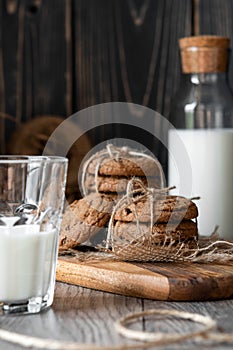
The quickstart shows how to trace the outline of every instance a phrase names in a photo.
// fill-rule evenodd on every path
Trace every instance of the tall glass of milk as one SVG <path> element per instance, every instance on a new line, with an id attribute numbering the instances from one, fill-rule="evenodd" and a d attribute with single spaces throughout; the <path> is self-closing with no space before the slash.
<path id="1" fill-rule="evenodd" d="M 0 156 L 0 273 L 1 277 L 0 290 L 0 314 L 36 313 L 50 306 L 53 301 L 58 244 L 58 239 L 64 201 L 67 167 L 67 159 L 62 157 L 30 156 Z"/>
<path id="2" fill-rule="evenodd" d="M 201 196 L 198 202 L 199 212 L 198 226 L 200 235 L 211 235 L 217 226 L 219 234 L 222 238 L 233 239 L 233 114 L 233 97 L 227 81 L 228 52 L 230 43 L 228 38 L 215 36 L 196 36 L 180 39 L 180 43 L 183 75 L 181 87 L 174 99 L 171 109 L 171 122 L 176 128 L 169 130 L 169 184 L 176 186 L 179 193 L 186 196 Z"/>

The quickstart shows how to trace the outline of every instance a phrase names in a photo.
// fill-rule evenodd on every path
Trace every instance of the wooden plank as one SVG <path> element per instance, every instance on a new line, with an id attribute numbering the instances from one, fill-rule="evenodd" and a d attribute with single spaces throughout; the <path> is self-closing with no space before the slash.
<path id="1" fill-rule="evenodd" d="M 7 139 L 14 129 L 16 121 L 23 122 L 37 115 L 46 114 L 68 115 L 73 111 L 98 103 L 112 101 L 130 101 L 148 106 L 168 115 L 170 99 L 178 83 L 179 65 L 177 45 L 178 37 L 191 31 L 190 26 L 191 0 L 148 1 L 110 1 L 106 0 L 96 1 L 91 0 L 67 1 L 62 0 L 49 2 L 21 0 L 17 1 L 8 1 L 6 7 L 2 6 L 3 20 L 2 35 L 4 78 L 1 89 L 6 91 L 2 95 L 1 111 L 13 116 L 13 121 L 7 121 L 2 128 L 6 128 Z M 127 129 L 123 131 L 106 126 L 97 129 L 92 134 L 94 143 L 98 143 L 104 139 L 116 136 L 123 137 L 133 132 Z M 137 131 L 135 137 L 149 148 L 152 143 L 148 135 Z M 125 63 L 122 59 L 122 48 L 125 52 Z M 136 21 L 132 16 L 136 10 Z M 131 94 L 127 95 L 127 84 Z M 157 145 L 153 148 L 160 153 Z M 138 26 L 138 18 L 142 22 Z M 122 34 L 120 39 L 119 29 Z"/>
<path id="2" fill-rule="evenodd" d="M 137 297 L 147 297 L 162 300 L 166 300 L 169 295 L 169 287 L 168 280 L 166 277 L 142 268 L 130 264 L 118 262 L 100 262 L 84 264 L 77 264 L 73 261 L 60 259 L 58 263 L 57 274 L 57 280 L 99 290 L 122 294 L 125 295 Z"/>
<path id="3" fill-rule="evenodd" d="M 0 111 L 13 117 L 13 121 L 2 122 L 2 131 L 5 127 L 7 137 L 15 127 L 15 118 L 21 122 L 39 114 L 53 114 L 68 115 L 73 111 L 98 103 L 110 101 L 129 101 L 147 105 L 168 117 L 170 109 L 170 102 L 179 84 L 180 76 L 180 65 L 178 45 L 178 38 L 192 33 L 191 21 L 192 15 L 192 1 L 181 0 L 153 1 L 112 1 L 104 0 L 98 1 L 90 0 L 45 2 L 23 0 L 9 2 L 5 7 L 1 2 L 2 24 L 1 40 L 2 58 L 1 101 Z M 231 0 L 201 0 L 199 6 L 200 34 L 216 34 L 233 36 L 232 15 L 233 9 Z M 125 127 L 125 131 L 105 127 L 97 129 L 93 134 L 93 139 L 96 143 L 116 135 L 124 137 L 133 131 Z M 138 132 L 134 136 L 148 147 L 153 144 L 147 134 Z M 152 148 L 162 163 L 166 163 L 162 146 L 155 143 Z M 232 63 L 233 59 L 231 56 L 229 80 L 233 86 Z M 4 143 L 4 134 L 1 142 Z M 133 16 L 136 12 L 136 20 Z"/>
<path id="4" fill-rule="evenodd" d="M 4 100 L 4 104 L 2 104 L 0 112 L 3 113 L 2 118 L 1 132 L 2 134 L 2 142 L 5 143 L 1 145 L 2 153 L 3 155 L 5 152 L 6 140 L 11 132 L 16 126 L 15 122 L 16 108 L 16 98 L 17 62 L 17 43 L 18 21 L 18 17 L 16 12 L 12 12 L 8 11 L 8 6 L 4 7 L 4 2 L 0 2 L 1 14 L 1 42 L 2 54 L 3 74 L 1 77 L 1 85 L 5 87 L 2 91 L 2 99 Z M 18 12 L 18 5 L 15 6 Z"/>
<path id="5" fill-rule="evenodd" d="M 3 103 L 1 103 L 0 112 L 6 113 L 5 126 L 4 124 L 6 141 L 19 123 L 29 120 L 35 116 L 43 114 L 53 114 L 66 115 L 67 110 L 66 95 L 67 82 L 66 77 L 67 64 L 65 26 L 66 3 L 64 0 L 38 1 L 20 0 L 22 1 L 8 1 L 5 6 L 1 1 L 1 14 L 2 18 L 1 35 L 1 40 L 3 68 L 4 72 L 1 79 L 1 85 Z M 1 56 L 0 58 L 0 70 L 1 68 Z"/>
<path id="6" fill-rule="evenodd" d="M 211 35 L 217 35 L 226 36 L 230 37 L 231 41 L 231 47 L 233 47 L 233 22 L 232 18 L 233 10 L 233 4 L 231 0 L 199 0 L 199 18 L 200 34 Z M 231 87 L 233 87 L 233 56 L 230 54 L 229 72 L 228 76 Z"/>
<path id="7" fill-rule="evenodd" d="M 28 70 L 29 76 L 25 74 L 26 87 L 31 83 L 32 93 L 32 115 L 53 114 L 66 115 L 66 52 L 67 49 L 66 44 L 65 22 L 66 10 L 66 1 L 62 0 L 52 0 L 50 1 L 41 1 L 37 2 L 39 6 L 31 11 L 32 8 L 28 7 L 26 21 L 27 42 L 25 39 L 25 56 L 27 60 Z M 31 118 L 30 113 L 26 118 Z M 29 68 L 31 71 L 29 74 Z"/>
<path id="8" fill-rule="evenodd" d="M 204 315 L 208 315 L 218 322 L 220 332 L 232 332 L 233 316 L 232 312 L 233 300 L 220 301 L 190 302 L 181 303 L 175 302 L 172 303 L 164 301 L 156 301 L 145 299 L 144 302 L 144 310 L 149 310 L 152 308 L 170 309 L 200 314 Z M 179 319 L 170 318 L 164 319 L 160 318 L 159 322 L 155 322 L 155 318 L 151 319 L 144 319 L 144 327 L 149 332 L 157 331 L 159 330 L 165 332 L 172 332 L 176 333 L 193 331 L 199 329 L 200 325 L 189 322 Z M 187 342 L 165 347 L 165 349 L 193 349 L 207 349 L 209 348 L 219 350 L 229 349 L 233 346 L 229 344 L 219 344 L 216 342 L 206 345 L 195 342 L 193 339 Z"/>
<path id="9" fill-rule="evenodd" d="M 41 338 L 47 338 L 56 339 L 62 341 L 75 341 L 80 343 L 112 346 L 132 342 L 118 335 L 114 326 L 115 321 L 129 313 L 152 309 L 170 309 L 198 313 L 205 315 L 209 315 L 216 320 L 223 331 L 232 333 L 233 315 L 233 300 L 208 302 L 171 302 L 134 298 L 92 290 L 63 283 L 56 283 L 54 302 L 52 308 L 37 315 L 29 316 L 1 316 L 0 321 L 0 327 L 7 330 Z M 192 331 L 196 329 L 196 325 L 192 322 L 181 320 L 177 318 L 160 318 L 158 322 L 153 318 L 144 318 L 139 320 L 133 327 L 140 330 L 151 331 L 177 332 L 178 333 Z M 213 346 L 190 341 L 162 347 L 165 350 L 195 349 L 199 348 L 206 349 Z M 0 348 L 6 350 L 21 350 L 22 347 L 4 342 L 0 340 Z M 227 344 L 215 344 L 213 345 L 215 350 L 227 350 L 231 346 Z"/>
<path id="10" fill-rule="evenodd" d="M 84 343 L 88 344 L 93 343 L 101 345 L 116 345 L 122 343 L 129 343 L 130 341 L 121 337 L 116 331 L 114 326 L 115 321 L 124 315 L 136 311 L 142 311 L 142 302 L 140 299 L 127 297 L 89 290 L 84 288 L 73 286 L 62 283 L 57 283 L 56 285 L 54 302 L 52 308 L 45 312 L 35 315 L 26 317 L 22 316 L 13 317 L 1 316 L 1 327 L 8 330 L 24 334 L 41 338 L 52 338 L 63 342 L 67 341 Z M 9 350 L 21 350 L 22 347 L 6 343 L 0 341 L 0 349 Z M 140 321 L 136 328 L 142 330 L 143 325 Z"/>
<path id="11" fill-rule="evenodd" d="M 195 1 L 187 0 L 143 1 L 108 0 L 48 1 L 10 0 L 1 4 L 1 14 L 2 18 L 1 35 L 2 60 L 0 56 L 0 68 L 3 72 L 0 87 L 1 94 L 0 111 L 13 117 L 13 122 L 8 120 L 1 125 L 8 136 L 15 127 L 14 118 L 23 121 L 40 114 L 51 114 L 68 115 L 72 112 L 97 103 L 112 101 L 130 101 L 148 106 L 168 117 L 170 109 L 170 102 L 179 84 L 180 76 L 180 65 L 178 45 L 178 38 L 193 33 L 191 25 L 192 5 Z M 199 11 L 200 33 L 226 35 L 233 37 L 232 13 L 233 7 L 231 0 L 200 0 Z M 107 127 L 94 131 L 93 136 L 95 143 L 112 136 L 116 132 Z M 153 150 L 163 163 L 162 148 L 156 144 Z M 151 140 L 137 132 L 136 136 L 147 145 L 151 144 Z M 230 73 L 230 82 L 233 87 L 232 58 L 231 56 Z M 127 127 L 125 133 L 120 130 L 119 135 L 131 134 Z M 4 134 L 1 141 L 4 143 Z"/>
<path id="12" fill-rule="evenodd" d="M 153 263 L 136 264 L 121 262 L 101 261 L 81 263 L 74 257 L 60 257 L 58 261 L 57 274 L 57 280 L 94 289 L 138 297 L 160 300 L 184 301 L 185 300 L 208 300 L 228 298 L 233 296 L 233 263 L 229 263 L 227 266 L 219 264 L 172 263 Z"/>
<path id="13" fill-rule="evenodd" d="M 146 0 L 138 2 L 121 0 L 117 1 L 102 0 L 97 2 L 92 0 L 86 1 L 81 0 L 74 3 L 74 15 L 77 20 L 74 24 L 75 56 L 76 77 L 75 81 L 76 87 L 75 91 L 78 110 L 92 104 L 117 100 L 123 100 L 149 106 L 163 113 L 164 109 L 163 103 L 174 91 L 178 82 L 176 77 L 180 74 L 178 44 L 178 37 L 191 34 L 191 1 L 182 0 L 156 1 L 150 1 Z M 84 34 L 86 41 L 82 40 Z M 113 76 L 118 82 L 113 81 Z M 166 102 L 166 112 L 168 107 Z"/>
<path id="14" fill-rule="evenodd" d="M 0 154 L 4 154 L 5 150 L 5 109 L 6 111 L 5 104 L 5 79 L 4 75 L 3 58 L 3 38 L 2 27 L 1 25 L 0 32 L 0 77 L 1 75 L 0 84 Z M 3 12 L 2 4 L 0 4 L 0 22 L 2 22 Z"/>
<path id="15" fill-rule="evenodd" d="M 192 1 L 187 0 L 150 1 L 146 0 L 138 1 L 80 0 L 73 3 L 74 25 L 73 40 L 75 74 L 74 87 L 74 111 L 96 104 L 111 101 L 125 101 L 147 106 L 159 112 L 168 117 L 170 109 L 170 102 L 178 86 L 181 74 L 180 69 L 178 42 L 179 37 L 191 34 Z M 94 144 L 115 137 L 127 138 L 133 134 L 134 140 L 141 143 L 155 154 L 164 165 L 166 164 L 166 150 L 156 139 L 143 130 L 125 126 L 123 128 L 119 126 L 110 127 L 105 125 L 89 133 Z M 156 123 L 154 128 L 162 130 L 162 126 Z"/>

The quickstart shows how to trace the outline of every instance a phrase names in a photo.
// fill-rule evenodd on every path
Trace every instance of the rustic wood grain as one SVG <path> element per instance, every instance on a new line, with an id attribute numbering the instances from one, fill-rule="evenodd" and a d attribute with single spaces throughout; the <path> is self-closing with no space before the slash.
<path id="1" fill-rule="evenodd" d="M 112 101 L 125 101 L 147 106 L 159 112 L 168 117 L 170 109 L 170 102 L 179 84 L 180 74 L 180 68 L 178 44 L 179 37 L 191 34 L 191 15 L 192 10 L 191 1 L 181 0 L 152 1 L 142 0 L 138 1 L 112 0 L 106 0 L 96 1 L 90 0 L 88 1 L 78 1 L 74 3 L 73 9 L 74 17 L 78 19 L 74 24 L 74 55 L 75 63 L 74 98 L 74 109 L 81 109 L 97 103 L 102 103 Z M 121 127 L 120 125 L 112 127 L 104 125 L 88 133 L 95 144 L 114 137 L 128 138 L 132 137 L 153 152 L 165 167 L 166 161 L 166 151 L 160 142 L 143 130 L 128 126 Z M 140 25 L 134 23 L 131 5 L 132 3 L 138 17 L 143 6 L 148 6 L 144 18 Z M 162 125 L 157 120 L 154 127 L 162 132 Z"/>
<path id="2" fill-rule="evenodd" d="M 0 154 L 4 154 L 5 150 L 5 117 L 4 119 L 6 107 L 5 104 L 5 80 L 4 76 L 3 57 L 3 44 L 2 40 L 3 36 L 2 27 L 0 30 L 0 77 L 1 75 L 0 84 Z M 1 5 L 0 7 L 0 22 L 2 22 L 3 14 L 3 10 Z"/>
<path id="3" fill-rule="evenodd" d="M 65 26 L 65 1 L 34 1 L 22 0 L 17 2 L 8 2 L 5 8 L 5 1 L 1 1 L 2 13 L 2 39 L 3 57 L 5 81 L 5 96 L 6 112 L 20 122 L 30 119 L 34 116 L 47 113 L 54 114 L 66 115 L 66 49 Z M 16 126 L 9 125 L 7 132 Z M 12 5 L 15 11 L 11 11 Z"/>
<path id="4" fill-rule="evenodd" d="M 173 302 L 153 301 L 145 298 L 144 303 L 144 310 L 148 310 L 152 308 L 169 308 L 181 311 L 185 311 L 194 313 L 198 313 L 211 316 L 212 318 L 216 320 L 220 327 L 219 327 L 221 331 L 232 332 L 232 300 L 220 301 L 216 301 L 208 302 L 210 301 L 200 302 L 187 302 L 183 303 Z M 145 327 L 148 331 L 152 331 L 156 329 L 164 332 L 169 331 L 178 332 L 186 332 L 190 331 L 190 329 L 194 330 L 198 329 L 196 324 L 191 323 L 180 320 L 179 321 L 172 319 L 166 319 L 165 322 L 161 319 L 161 323 L 157 323 L 145 320 Z M 177 345 L 173 345 L 167 348 L 170 350 L 177 349 L 184 349 L 188 350 L 201 349 L 205 350 L 210 349 L 218 350 L 231 349 L 232 345 L 212 343 L 211 345 L 196 344 L 191 340 L 183 344 Z"/>
<path id="5" fill-rule="evenodd" d="M 42 1 L 38 0 L 6 0 L 1 2 L 0 69 L 1 73 L 0 92 L 0 111 L 6 118 L 1 123 L 1 144 L 3 154 L 5 143 L 16 126 L 16 122 L 22 122 L 43 114 L 54 114 L 65 116 L 83 108 L 99 103 L 111 101 L 126 101 L 146 105 L 160 112 L 168 118 L 171 100 L 177 90 L 181 74 L 178 44 L 178 38 L 194 33 L 228 35 L 232 38 L 233 34 L 232 18 L 233 8 L 231 0 L 160 0 L 156 1 L 140 0 L 77 0 Z M 132 134 L 132 130 L 127 128 L 123 131 L 120 129 L 98 128 L 90 134 L 95 144 L 112 137 Z M 154 143 L 152 149 L 162 163 L 166 163 L 163 147 L 153 140 L 148 139 L 148 135 L 135 132 L 136 137 L 146 145 Z M 230 72 L 230 82 L 233 86 L 232 66 L 233 57 L 231 57 Z M 144 17 L 140 17 L 140 11 L 145 8 Z M 138 20 L 133 19 L 132 6 Z M 161 129 L 161 124 L 155 126 Z"/>
<path id="6" fill-rule="evenodd" d="M 227 36 L 231 39 L 231 49 L 233 46 L 233 4 L 231 0 L 199 0 L 199 18 L 200 34 L 205 34 Z M 229 72 L 228 76 L 231 87 L 233 87 L 233 57 L 231 54 L 229 68 Z"/>
<path id="7" fill-rule="evenodd" d="M 170 105 L 170 100 L 178 85 L 180 73 L 178 45 L 178 37 L 191 34 L 191 0 L 128 1 L 122 0 L 101 0 L 55 1 L 27 0 L 9 1 L 1 3 L 3 22 L 2 20 L 3 75 L 0 86 L 2 102 L 0 108 L 0 112 L 5 112 L 13 118 L 2 125 L 6 143 L 17 124 L 43 114 L 67 116 L 78 110 L 98 103 L 114 101 L 125 101 L 146 105 L 168 116 Z M 94 130 L 91 134 L 94 144 L 112 137 L 129 135 L 133 131 L 127 129 L 124 134 L 120 128 L 114 130 L 108 126 Z M 132 5 L 139 19 L 141 9 L 146 8 L 144 17 L 138 25 L 132 18 Z M 152 144 L 147 139 L 148 134 L 143 137 L 137 131 L 136 138 L 145 143 Z M 154 148 L 157 155 L 162 152 L 156 144 Z"/>
<path id="8" fill-rule="evenodd" d="M 0 327 L 7 330 L 44 338 L 50 338 L 62 341 L 73 341 L 86 343 L 93 343 L 97 345 L 115 345 L 130 342 L 117 334 L 114 327 L 114 322 L 129 313 L 147 310 L 154 308 L 172 309 L 209 315 L 215 319 L 220 326 L 222 331 L 233 333 L 233 300 L 208 302 L 175 302 L 157 301 L 146 299 L 127 297 L 92 290 L 63 283 L 56 283 L 55 298 L 52 308 L 47 311 L 37 315 L 31 316 L 0 317 Z M 156 322 L 152 318 L 147 319 L 143 318 L 135 327 L 140 330 L 152 331 L 155 330 L 175 332 L 191 331 L 196 327 L 193 323 L 171 318 L 161 319 Z M 191 341 L 180 344 L 172 345 L 163 347 L 164 350 L 197 349 L 205 349 L 224 350 L 231 349 L 233 346 L 225 344 L 199 345 Z M 9 350 L 21 350 L 21 347 L 0 341 L 0 349 Z"/>
<path id="9" fill-rule="evenodd" d="M 66 5 L 65 10 L 65 27 L 66 49 L 66 115 L 69 116 L 72 114 L 72 109 L 73 87 L 73 67 L 72 46 L 72 4 L 71 0 L 67 0 L 65 4 Z"/>
<path id="10" fill-rule="evenodd" d="M 57 280 L 61 281 L 65 281 L 72 284 L 76 284 L 99 290 L 108 291 L 131 296 L 140 297 L 145 296 L 149 298 L 153 298 L 163 300 L 167 300 L 169 293 L 169 286 L 168 279 L 164 276 L 155 273 L 137 266 L 121 262 L 100 262 L 84 264 L 76 264 L 73 260 L 73 262 L 66 260 L 60 259 L 58 264 L 57 275 Z"/>
<path id="11" fill-rule="evenodd" d="M 108 101 L 126 101 L 116 33 L 116 6 L 122 14 L 125 39 L 127 44 L 127 66 L 133 102 L 141 104 L 145 90 L 149 56 L 152 50 L 153 32 L 156 28 L 156 43 L 158 50 L 155 56 L 156 68 L 152 89 L 148 104 L 152 108 L 157 109 L 167 116 L 170 108 L 170 101 L 179 84 L 180 74 L 177 38 L 193 33 L 191 26 L 192 11 L 191 0 L 152 0 L 143 26 L 134 26 L 129 14 L 126 0 L 71 0 L 72 15 L 70 26 L 67 31 L 71 29 L 72 43 L 72 51 L 66 41 L 65 28 L 66 1 L 6 0 L 0 2 L 1 18 L 1 29 L 0 48 L 2 55 L 0 64 L 1 78 L 0 86 L 1 138 L 1 152 L 4 153 L 4 144 L 16 125 L 16 109 L 22 117 L 21 123 L 40 114 L 56 114 L 67 116 L 72 101 L 72 112 L 93 104 Z M 217 320 L 223 330 L 233 333 L 233 300 L 206 302 L 170 302 L 128 297 L 97 291 L 57 282 L 53 308 L 38 315 L 26 317 L 0 317 L 0 327 L 13 331 L 41 337 L 50 337 L 55 339 L 100 344 L 117 344 L 125 340 L 116 333 L 113 326 L 113 321 L 129 312 L 145 310 L 152 308 L 170 308 L 185 311 L 198 312 L 211 316 Z M 232 36 L 233 5 L 231 0 L 199 0 L 200 34 L 215 34 Z M 20 4 L 24 4 L 24 38 L 23 45 L 22 93 L 19 89 L 17 94 L 17 74 L 19 78 L 17 60 L 19 13 Z M 226 345 L 198 346 L 192 342 L 181 345 L 171 345 L 164 349 L 216 349 L 223 350 L 233 348 Z M 179 332 L 183 329 L 192 329 L 193 325 L 181 323 L 176 320 L 165 320 L 164 329 L 168 327 Z M 103 130 L 97 129 L 92 139 L 97 141 L 112 133 L 107 129 Z M 138 329 L 153 330 L 153 322 L 142 320 Z M 0 341 L 0 349 L 9 350 L 18 350 L 23 349 Z M 231 55 L 230 72 L 230 82 L 233 87 L 232 61 Z M 136 9 L 140 8 L 145 0 L 135 1 Z M 17 108 L 17 99 L 22 106 Z M 72 67 L 68 65 L 67 59 L 72 63 Z M 146 51 L 141 50 L 146 46 Z M 73 100 L 70 95 L 72 90 Z"/>
<path id="12" fill-rule="evenodd" d="M 51 309 L 38 315 L 31 316 L 27 317 L 23 316 L 13 317 L 0 317 L 0 327 L 29 335 L 33 335 L 38 337 L 51 338 L 63 341 L 75 341 L 87 343 L 95 343 L 105 345 L 110 344 L 114 345 L 124 341 L 116 332 L 113 325 L 115 320 L 130 312 L 142 310 L 142 301 L 139 299 L 110 295 L 106 296 L 104 292 L 94 292 L 90 290 L 64 284 L 57 284 L 54 303 Z M 0 348 L 2 349 L 1 345 L 4 344 L 4 349 L 8 350 L 21 348 L 14 346 L 7 345 L 0 341 Z M 138 328 L 142 331 L 142 323 Z"/>
<path id="13" fill-rule="evenodd" d="M 130 296 L 161 300 L 183 301 L 208 300 L 227 298 L 233 296 L 233 262 L 227 265 L 215 264 L 173 263 L 151 263 L 137 264 L 123 262 L 101 261 L 81 263 L 74 257 L 60 257 L 58 262 L 57 273 L 57 280 L 98 290 L 106 291 Z"/>

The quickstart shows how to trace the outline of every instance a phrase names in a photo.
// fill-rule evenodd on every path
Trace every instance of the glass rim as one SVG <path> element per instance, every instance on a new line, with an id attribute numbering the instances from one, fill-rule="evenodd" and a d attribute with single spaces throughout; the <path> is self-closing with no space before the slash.
<path id="1" fill-rule="evenodd" d="M 68 162 L 68 158 L 60 156 L 55 156 L 35 155 L 0 155 L 0 164 L 9 164 L 7 163 L 14 164 L 25 164 L 33 162 L 52 163 L 66 163 Z"/>

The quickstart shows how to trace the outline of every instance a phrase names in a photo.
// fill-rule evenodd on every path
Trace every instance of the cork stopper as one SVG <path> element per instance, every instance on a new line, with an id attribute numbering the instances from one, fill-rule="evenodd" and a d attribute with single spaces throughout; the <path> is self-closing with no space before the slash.
<path id="1" fill-rule="evenodd" d="M 228 65 L 228 54 L 230 46 L 230 40 L 228 37 L 216 36 L 206 36 L 202 36 L 184 37 L 179 40 L 179 44 L 181 52 L 182 69 L 183 73 L 199 73 L 222 72 L 226 72 Z"/>

